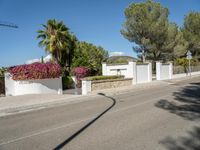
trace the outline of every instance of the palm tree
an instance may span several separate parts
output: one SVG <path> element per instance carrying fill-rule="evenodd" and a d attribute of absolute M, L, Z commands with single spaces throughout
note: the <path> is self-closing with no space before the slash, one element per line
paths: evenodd
<path fill-rule="evenodd" d="M 38 35 L 37 38 L 42 40 L 39 42 L 39 46 L 41 47 L 45 47 L 45 51 L 51 54 L 55 60 L 62 68 L 65 75 L 68 74 L 69 75 L 72 58 L 76 44 L 77 39 L 76 38 L 69 30 L 70 29 L 66 27 L 62 21 L 56 21 L 55 19 L 51 19 L 47 21 L 47 25 L 42 25 L 44 29 L 43 30 L 39 30 L 37 31 Z"/>

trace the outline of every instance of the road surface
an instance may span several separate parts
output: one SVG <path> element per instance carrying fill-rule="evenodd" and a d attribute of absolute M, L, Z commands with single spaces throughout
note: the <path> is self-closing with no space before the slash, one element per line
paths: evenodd
<path fill-rule="evenodd" d="M 78 150 L 200 150 L 200 77 L 196 77 L 189 80 L 177 81 L 166 81 L 168 84 L 151 88 L 136 92 L 132 91 L 122 94 L 109 96 L 102 93 L 91 100 L 49 108 L 3 117 L 0 118 L 0 150 L 44 150 L 55 149 Z"/>

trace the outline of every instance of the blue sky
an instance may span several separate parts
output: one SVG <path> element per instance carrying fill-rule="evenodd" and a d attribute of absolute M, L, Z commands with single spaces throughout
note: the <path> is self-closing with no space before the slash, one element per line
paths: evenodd
<path fill-rule="evenodd" d="M 125 19 L 124 16 L 124 9 L 131 3 L 140 2 L 144 2 L 144 0 L 0 0 L 0 21 L 5 21 L 14 23 L 18 25 L 19 29 L 0 27 L 0 66 L 6 66 L 22 64 L 27 60 L 41 57 L 46 55 L 43 49 L 38 46 L 38 41 L 36 38 L 37 34 L 36 31 L 41 28 L 41 24 L 45 24 L 48 19 L 53 18 L 63 21 L 78 38 L 80 40 L 89 42 L 103 47 L 111 52 L 114 51 L 123 51 L 126 55 L 137 56 L 133 53 L 132 48 L 133 44 L 128 41 L 120 34 L 120 30 Z M 169 20 L 175 22 L 182 27 L 184 17 L 187 13 L 193 10 L 196 11 L 200 11 L 200 0 L 155 0 L 164 6 L 169 8 L 170 13 Z"/>

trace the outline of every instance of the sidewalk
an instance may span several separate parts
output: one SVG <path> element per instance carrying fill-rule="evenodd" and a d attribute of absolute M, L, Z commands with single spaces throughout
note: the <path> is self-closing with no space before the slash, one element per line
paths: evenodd
<path fill-rule="evenodd" d="M 0 97 L 0 116 L 2 116 L 19 112 L 24 111 L 36 109 L 53 105 L 60 104 L 73 101 L 73 100 L 78 98 L 82 96 L 80 95 L 63 95 L 45 94 L 36 95 L 30 95 L 16 96 Z"/>
<path fill-rule="evenodd" d="M 95 97 L 98 97 L 98 93 L 103 93 L 107 95 L 111 95 L 124 94 L 129 92 L 133 92 L 133 93 L 158 86 L 164 87 L 162 86 L 167 86 L 173 82 L 178 82 L 178 81 L 190 79 L 191 78 L 187 78 L 182 78 L 170 80 L 160 81 L 155 81 L 148 83 L 140 84 L 129 86 L 112 89 L 108 89 L 97 91 L 95 91 L 85 96 L 79 95 L 66 94 L 62 95 L 48 94 L 28 95 L 18 96 L 0 97 L 0 117 L 8 115 L 22 112 L 35 110 L 54 106 L 61 105 L 69 103 L 75 103 L 83 101 L 92 100 L 94 96 Z"/>

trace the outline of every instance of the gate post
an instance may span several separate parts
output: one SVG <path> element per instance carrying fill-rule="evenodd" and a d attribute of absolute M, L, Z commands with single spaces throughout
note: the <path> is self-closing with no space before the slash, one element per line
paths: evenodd
<path fill-rule="evenodd" d="M 161 80 L 161 64 L 162 66 L 161 62 L 157 61 L 156 64 L 156 80 Z"/>
<path fill-rule="evenodd" d="M 82 95 L 86 95 L 92 91 L 91 86 L 91 82 L 93 81 L 83 80 L 82 81 Z"/>
<path fill-rule="evenodd" d="M 169 64 L 169 79 L 172 79 L 173 73 L 173 65 L 171 61 Z"/>
<path fill-rule="evenodd" d="M 148 63 L 148 81 L 151 82 L 152 80 L 152 63 Z"/>
<path fill-rule="evenodd" d="M 130 62 L 129 61 L 130 73 L 133 79 L 132 82 L 133 85 L 137 84 L 137 77 L 136 66 L 136 62 L 132 62 L 134 61 Z"/>
<path fill-rule="evenodd" d="M 105 76 L 107 75 L 107 66 L 106 62 L 102 62 L 102 75 Z"/>

